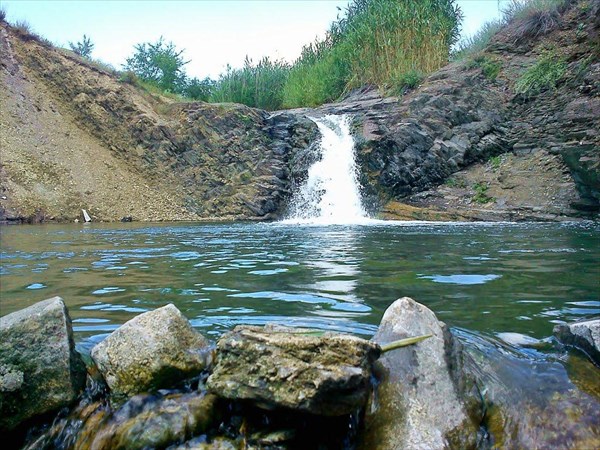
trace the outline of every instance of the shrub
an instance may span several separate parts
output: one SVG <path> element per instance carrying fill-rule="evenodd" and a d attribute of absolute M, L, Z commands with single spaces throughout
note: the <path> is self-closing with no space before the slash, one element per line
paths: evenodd
<path fill-rule="evenodd" d="M 6 8 L 5 10 L 4 6 L 0 5 L 0 22 L 4 22 L 6 19 Z"/>
<path fill-rule="evenodd" d="M 453 0 L 351 0 L 342 17 L 333 22 L 325 38 L 304 47 L 301 56 L 294 64 L 284 89 L 283 102 L 286 107 L 313 106 L 337 99 L 346 91 L 364 85 L 373 85 L 383 88 L 402 88 L 400 81 L 405 80 L 409 82 L 407 86 L 418 82 L 414 74 L 427 74 L 447 63 L 450 48 L 458 39 L 461 13 Z"/>
<path fill-rule="evenodd" d="M 94 45 L 89 37 L 84 34 L 82 40 L 76 43 L 69 42 L 69 45 L 72 51 L 78 55 L 84 58 L 90 58 Z"/>
<path fill-rule="evenodd" d="M 503 20 L 495 20 L 484 23 L 482 26 L 476 33 L 471 36 L 468 36 L 461 40 L 454 51 L 452 56 L 454 60 L 460 60 L 470 55 L 478 53 L 484 50 L 489 44 L 494 36 L 501 30 L 504 25 Z"/>
<path fill-rule="evenodd" d="M 184 61 L 182 56 L 183 50 L 177 50 L 175 46 L 172 42 L 166 43 L 161 36 L 158 41 L 154 43 L 143 43 L 135 45 L 135 53 L 130 57 L 126 59 L 125 70 L 134 72 L 142 80 L 148 83 L 153 84 L 161 90 L 175 93 L 180 92 L 185 86 L 186 75 L 182 67 L 190 61 Z"/>
<path fill-rule="evenodd" d="M 481 68 L 483 74 L 488 80 L 494 81 L 497 77 L 502 67 L 501 60 L 485 55 L 480 54 L 468 60 L 464 65 L 465 69 Z"/>
<path fill-rule="evenodd" d="M 506 23 L 513 24 L 511 36 L 516 44 L 545 34 L 557 28 L 561 22 L 561 14 L 569 4 L 569 0 L 511 0 L 503 12 Z"/>
<path fill-rule="evenodd" d="M 393 82 L 395 85 L 395 90 L 398 94 L 403 95 L 409 91 L 416 88 L 420 84 L 424 77 L 424 75 L 422 72 L 415 70 L 411 70 L 407 72 L 402 74 L 401 74 L 397 80 Z"/>
<path fill-rule="evenodd" d="M 211 88 L 211 101 L 220 102 L 234 102 L 269 110 L 281 109 L 282 105 L 283 88 L 289 73 L 289 65 L 283 61 L 277 60 L 271 60 L 267 57 L 262 58 L 257 64 L 253 64 L 252 60 L 246 57 L 243 68 L 239 69 L 234 69 L 228 66 L 226 70 Z"/>
<path fill-rule="evenodd" d="M 137 85 L 139 79 L 135 73 L 136 72 L 130 71 L 129 70 L 121 73 L 119 79 L 122 82 L 127 83 L 133 85 Z"/>
<path fill-rule="evenodd" d="M 495 156 L 491 157 L 489 161 L 492 169 L 494 172 L 498 170 L 501 164 L 502 160 L 500 155 Z"/>
<path fill-rule="evenodd" d="M 532 97 L 546 90 L 555 88 L 566 72 L 567 68 L 567 64 L 564 58 L 559 57 L 553 52 L 546 52 L 540 56 L 537 62 L 523 73 L 515 83 L 515 92 L 526 97 Z"/>
<path fill-rule="evenodd" d="M 465 181 L 464 178 L 460 177 L 449 177 L 444 183 L 445 185 L 452 188 L 464 188 L 467 186 Z"/>
<path fill-rule="evenodd" d="M 215 86 L 215 81 L 208 77 L 200 81 L 198 78 L 193 78 L 186 81 L 186 85 L 183 91 L 183 95 L 187 98 L 194 100 L 209 101 Z"/>
<path fill-rule="evenodd" d="M 488 188 L 489 188 L 487 184 L 481 182 L 477 182 L 473 187 L 475 193 L 471 200 L 477 203 L 483 204 L 495 201 L 495 198 L 487 195 Z"/>
<path fill-rule="evenodd" d="M 30 23 L 25 20 L 19 20 L 14 23 L 14 27 L 20 34 L 25 35 L 30 35 L 33 33 Z"/>

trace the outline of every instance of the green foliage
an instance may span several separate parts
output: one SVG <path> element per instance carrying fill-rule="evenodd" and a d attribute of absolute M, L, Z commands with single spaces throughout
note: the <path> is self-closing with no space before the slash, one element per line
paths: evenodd
<path fill-rule="evenodd" d="M 502 18 L 486 22 L 475 34 L 460 41 L 453 53 L 453 59 L 459 60 L 482 51 L 488 46 L 494 36 L 506 25 L 512 24 L 511 38 L 517 43 L 542 35 L 556 28 L 560 23 L 560 14 L 570 0 L 511 0 L 502 10 Z"/>
<path fill-rule="evenodd" d="M 84 58 L 90 58 L 94 47 L 94 45 L 89 37 L 84 34 L 82 40 L 77 42 L 78 43 L 69 42 L 69 45 L 72 51 L 78 55 Z"/>
<path fill-rule="evenodd" d="M 511 0 L 503 11 L 504 22 L 512 24 L 512 37 L 515 42 L 518 43 L 543 35 L 557 28 L 561 22 L 561 14 L 569 3 L 569 0 Z"/>
<path fill-rule="evenodd" d="M 472 197 L 472 201 L 478 203 L 483 204 L 495 201 L 495 198 L 491 197 L 487 195 L 488 185 L 482 182 L 478 182 L 472 187 L 475 192 L 474 196 Z"/>
<path fill-rule="evenodd" d="M 494 172 L 498 170 L 501 164 L 502 160 L 500 155 L 495 156 L 491 157 L 489 161 L 492 169 Z"/>
<path fill-rule="evenodd" d="M 153 43 L 148 42 L 135 45 L 135 53 L 130 57 L 126 59 L 125 70 L 134 72 L 143 81 L 154 85 L 163 91 L 175 93 L 181 92 L 185 87 L 186 75 L 182 67 L 190 61 L 184 61 L 182 57 L 183 50 L 177 50 L 175 46 L 172 42 L 166 43 L 162 36 L 157 42 Z"/>
<path fill-rule="evenodd" d="M 488 80 L 494 81 L 497 77 L 502 67 L 502 62 L 498 59 L 486 55 L 480 54 L 468 60 L 465 64 L 465 69 L 481 68 L 483 74 Z"/>
<path fill-rule="evenodd" d="M 409 71 L 400 75 L 398 79 L 393 82 L 397 94 L 402 95 L 411 90 L 416 88 L 420 84 L 424 77 L 424 75 L 422 72 L 415 70 L 409 70 Z"/>
<path fill-rule="evenodd" d="M 488 46 L 492 38 L 501 30 L 505 23 L 501 20 L 493 20 L 483 24 L 481 28 L 474 34 L 463 39 L 458 43 L 456 48 L 452 55 L 454 60 L 461 60 L 466 57 L 483 51 Z"/>
<path fill-rule="evenodd" d="M 25 20 L 20 20 L 15 22 L 13 26 L 18 32 L 22 34 L 29 35 L 33 34 L 33 32 L 30 23 Z"/>
<path fill-rule="evenodd" d="M 188 79 L 183 90 L 183 95 L 187 98 L 194 100 L 198 100 L 208 102 L 211 96 L 216 82 L 208 77 L 202 80 L 196 78 Z"/>
<path fill-rule="evenodd" d="M 427 74 L 447 63 L 450 48 L 458 39 L 461 13 L 454 0 L 352 0 L 343 14 L 333 23 L 324 39 L 305 46 L 300 57 L 294 64 L 284 89 L 283 102 L 285 107 L 313 106 L 337 99 L 345 92 L 353 88 L 370 84 L 381 88 L 401 90 L 417 83 L 415 74 Z"/>
<path fill-rule="evenodd" d="M 289 72 L 289 65 L 283 61 L 271 60 L 267 57 L 260 60 L 255 66 L 247 56 L 242 69 L 234 69 L 228 65 L 225 73 L 221 74 L 215 85 L 211 89 L 211 101 L 218 102 L 234 102 L 269 110 L 279 109 L 282 105 L 282 91 Z"/>
<path fill-rule="evenodd" d="M 121 73 L 119 77 L 119 81 L 127 83 L 133 85 L 137 85 L 139 81 L 139 80 L 138 76 L 132 71 L 125 71 Z"/>
<path fill-rule="evenodd" d="M 446 180 L 444 184 L 449 187 L 454 188 L 465 188 L 466 186 L 466 181 L 461 177 L 451 177 L 447 179 Z"/>
<path fill-rule="evenodd" d="M 567 64 L 564 58 L 559 57 L 553 52 L 547 52 L 542 54 L 536 63 L 522 74 L 515 84 L 515 93 L 530 97 L 534 96 L 546 90 L 555 88 L 566 72 L 567 68 Z"/>
<path fill-rule="evenodd" d="M 283 89 L 283 106 L 289 108 L 306 106 L 313 107 L 338 99 L 345 91 L 350 72 L 350 68 L 347 62 L 343 57 L 338 47 L 324 53 L 320 56 L 310 54 L 309 59 L 297 61 L 290 71 L 287 81 Z"/>

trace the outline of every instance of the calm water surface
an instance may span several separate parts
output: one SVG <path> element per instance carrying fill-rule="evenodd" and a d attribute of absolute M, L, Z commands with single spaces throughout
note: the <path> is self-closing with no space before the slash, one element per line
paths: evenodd
<path fill-rule="evenodd" d="M 370 338 L 388 305 L 401 296 L 409 296 L 426 305 L 451 326 L 508 341 L 523 341 L 551 336 L 553 324 L 600 314 L 600 224 L 393 224 L 361 226 L 312 226 L 269 224 L 88 224 L 2 227 L 1 232 L 1 310 L 2 316 L 54 295 L 63 297 L 69 308 L 79 346 L 90 347 L 133 316 L 173 302 L 202 334 L 216 336 L 238 324 L 263 324 L 269 322 L 344 331 Z"/>

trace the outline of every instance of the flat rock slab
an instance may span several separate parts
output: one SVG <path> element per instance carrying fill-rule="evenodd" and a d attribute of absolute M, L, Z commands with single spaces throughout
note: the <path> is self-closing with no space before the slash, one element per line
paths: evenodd
<path fill-rule="evenodd" d="M 92 349 L 91 355 L 104 378 L 111 392 L 115 397 L 125 398 L 137 394 L 171 386 L 181 380 L 199 374 L 207 365 L 208 341 L 194 329 L 189 322 L 174 305 L 170 304 L 150 312 L 144 313 L 127 322 Z"/>
<path fill-rule="evenodd" d="M 288 408 L 325 416 L 338 416 L 352 413 L 365 405 L 370 391 L 370 380 L 373 362 L 380 356 L 380 348 L 376 344 L 354 336 L 273 326 L 260 327 L 250 326 L 238 326 L 232 331 L 222 336 L 217 345 L 217 363 L 207 382 L 208 389 L 220 397 L 236 400 L 249 400 L 261 407 L 269 409 Z"/>
<path fill-rule="evenodd" d="M 86 369 L 79 355 L 75 350 L 72 332 L 71 321 L 64 303 L 60 297 L 54 297 L 0 318 L 0 430 L 10 430 L 29 418 L 66 406 L 75 400 L 85 384 Z"/>
<path fill-rule="evenodd" d="M 600 318 L 566 324 L 560 324 L 555 326 L 553 331 L 555 336 L 562 342 L 567 345 L 571 345 L 581 349 L 597 364 L 600 365 Z"/>

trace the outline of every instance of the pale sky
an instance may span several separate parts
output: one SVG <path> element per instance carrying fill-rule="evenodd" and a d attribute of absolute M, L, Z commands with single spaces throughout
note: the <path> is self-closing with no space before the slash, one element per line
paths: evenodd
<path fill-rule="evenodd" d="M 348 4 L 348 0 L 236 0 L 170 1 L 114 0 L 110 1 L 18 0 L 0 0 L 0 5 L 7 11 L 7 20 L 12 23 L 22 20 L 27 21 L 33 30 L 59 46 L 68 47 L 68 41 L 78 42 L 85 33 L 95 45 L 92 56 L 120 69 L 126 58 L 132 54 L 134 45 L 143 42 L 155 42 L 162 35 L 168 41 L 172 41 L 178 49 L 185 49 L 183 56 L 191 62 L 184 67 L 190 77 L 218 76 L 228 63 L 234 67 L 242 66 L 246 54 L 256 61 L 263 56 L 291 61 L 299 56 L 302 46 L 323 35 L 342 8 Z M 458 0 L 464 14 L 463 31 L 465 35 L 473 34 L 484 22 L 499 16 L 499 0 Z"/>

